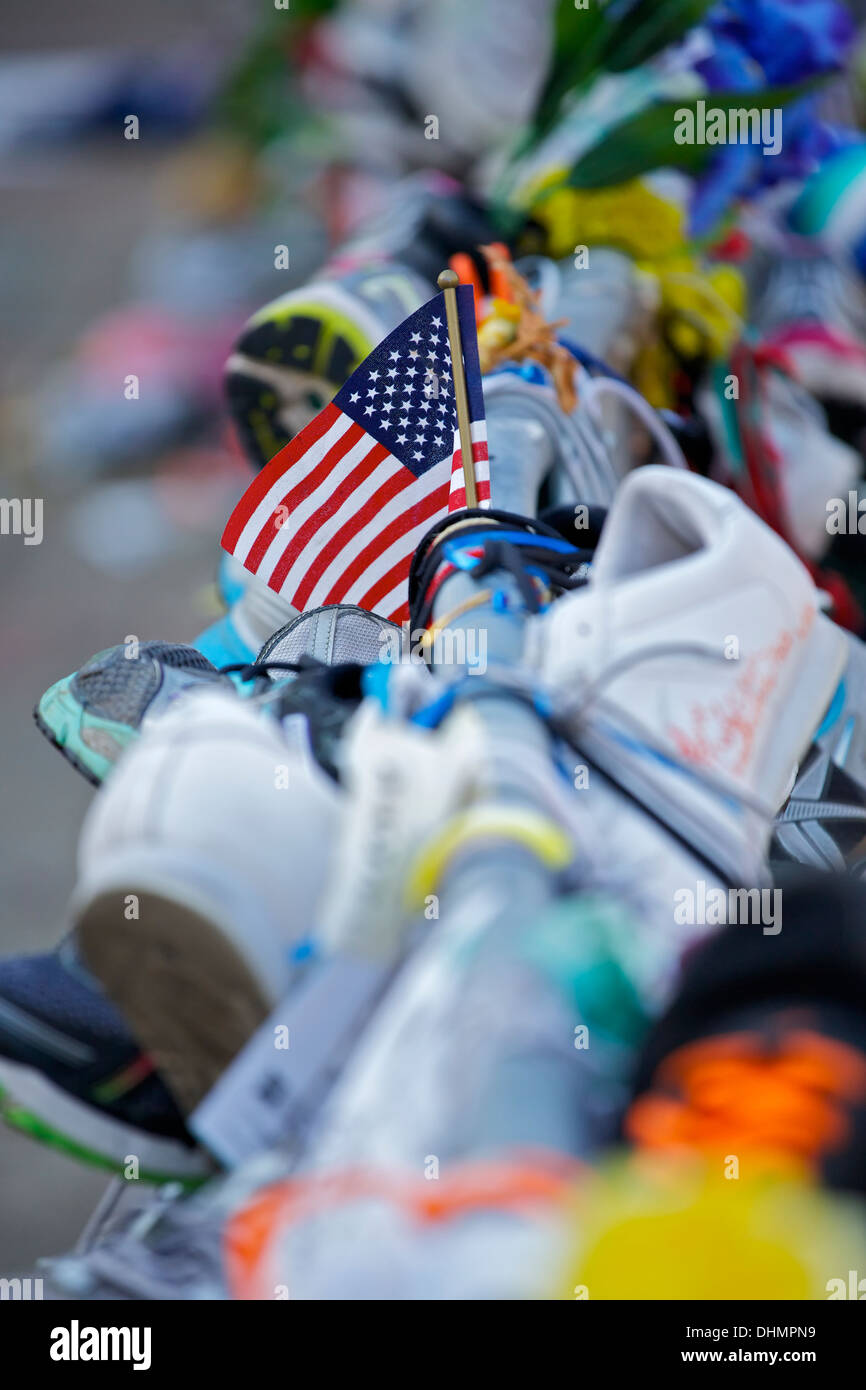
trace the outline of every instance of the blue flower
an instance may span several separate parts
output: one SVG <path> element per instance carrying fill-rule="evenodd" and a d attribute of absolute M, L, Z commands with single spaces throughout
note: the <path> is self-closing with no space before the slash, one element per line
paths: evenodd
<path fill-rule="evenodd" d="M 855 31 L 853 19 L 846 9 L 835 0 L 723 0 L 709 12 L 707 22 L 712 33 L 719 40 L 729 40 L 759 64 L 768 82 L 775 85 L 792 83 L 840 68 Z"/>

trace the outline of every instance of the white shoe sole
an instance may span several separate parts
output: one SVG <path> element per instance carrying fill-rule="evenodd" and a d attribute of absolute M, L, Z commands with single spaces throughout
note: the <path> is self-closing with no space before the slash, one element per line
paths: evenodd
<path fill-rule="evenodd" d="M 137 1161 L 136 1178 L 152 1182 L 185 1181 L 213 1174 L 214 1164 L 205 1152 L 169 1138 L 153 1135 L 104 1113 L 69 1094 L 36 1069 L 0 1057 L 0 1112 L 13 1127 L 85 1160 L 125 1174 L 132 1159 Z"/>

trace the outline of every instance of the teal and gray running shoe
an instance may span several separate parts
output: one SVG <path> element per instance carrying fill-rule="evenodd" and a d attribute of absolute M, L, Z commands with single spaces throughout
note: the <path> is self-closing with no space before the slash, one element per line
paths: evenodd
<path fill-rule="evenodd" d="M 137 735 L 145 716 L 161 713 L 178 696 L 196 685 L 228 682 L 205 656 L 193 647 L 159 641 L 150 641 L 134 645 L 122 644 L 97 653 L 76 672 L 54 683 L 42 696 L 33 712 L 37 726 L 85 778 L 97 786 L 101 783 L 129 742 Z"/>

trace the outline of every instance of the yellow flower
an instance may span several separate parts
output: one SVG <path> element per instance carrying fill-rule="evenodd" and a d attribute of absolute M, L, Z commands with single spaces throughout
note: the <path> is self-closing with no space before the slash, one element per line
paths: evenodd
<path fill-rule="evenodd" d="M 688 358 L 706 355 L 716 359 L 725 356 L 741 333 L 746 301 L 745 285 L 738 270 L 726 265 L 704 268 L 694 257 L 679 254 L 661 263 L 644 263 L 641 268 L 656 275 L 660 291 L 660 317 L 668 337 L 678 353 Z"/>
<path fill-rule="evenodd" d="M 676 402 L 671 383 L 677 365 L 668 348 L 660 339 L 656 338 L 653 342 L 644 345 L 637 354 L 633 364 L 631 373 L 633 384 L 643 397 L 656 409 L 673 408 Z"/>
<path fill-rule="evenodd" d="M 640 178 L 610 188 L 583 190 L 560 187 L 539 197 L 532 208 L 532 215 L 546 230 L 548 238 L 548 253 L 556 258 L 572 254 L 576 245 L 604 245 L 616 247 L 635 257 L 652 258 L 663 257 L 682 245 L 685 228 L 683 208 L 654 191 Z"/>

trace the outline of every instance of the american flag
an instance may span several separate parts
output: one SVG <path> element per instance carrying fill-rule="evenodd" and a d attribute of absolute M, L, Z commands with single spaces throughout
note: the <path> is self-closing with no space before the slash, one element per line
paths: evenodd
<path fill-rule="evenodd" d="M 429 527 L 444 514 L 467 506 L 444 299 L 441 292 L 402 323 L 370 354 L 337 394 L 333 401 L 272 459 L 247 490 L 228 521 L 221 541 L 224 548 L 300 611 L 335 603 L 353 603 L 399 622 L 408 617 L 407 580 L 412 553 Z M 490 490 L 486 428 L 475 325 L 473 290 L 467 284 L 456 288 L 479 506 L 489 506 Z"/>

